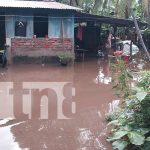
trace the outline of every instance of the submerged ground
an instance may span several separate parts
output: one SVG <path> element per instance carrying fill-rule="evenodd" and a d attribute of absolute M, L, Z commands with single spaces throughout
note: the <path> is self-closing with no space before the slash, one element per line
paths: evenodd
<path fill-rule="evenodd" d="M 0 145 L 0 150 L 67 150 L 111 150 L 111 145 L 106 142 L 106 133 L 107 135 L 105 119 L 105 113 L 112 110 L 116 102 L 111 88 L 111 77 L 109 69 L 110 63 L 95 59 L 91 59 L 84 62 L 78 62 L 73 66 L 63 67 L 58 64 L 56 65 L 27 64 L 27 65 L 20 64 L 8 66 L 8 69 L 0 69 L 0 138 L 1 136 Z"/>

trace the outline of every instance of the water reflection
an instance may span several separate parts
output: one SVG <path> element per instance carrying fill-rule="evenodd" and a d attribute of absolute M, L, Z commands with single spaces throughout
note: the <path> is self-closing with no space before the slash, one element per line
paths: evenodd
<path fill-rule="evenodd" d="M 9 125 L 5 127 L 1 127 L 0 130 L 0 134 L 3 138 L 4 139 L 0 140 L 0 149 L 3 150 L 21 150 L 18 143 L 16 142 L 15 141 L 14 137 L 11 131 L 11 128 L 14 126 L 21 124 L 21 122 L 20 122 L 18 123 L 17 123 L 13 125 Z M 13 119 L 5 119 L 1 121 L 0 122 L 0 126 L 4 125 L 11 120 Z M 24 150 L 28 150 L 26 147 Z"/>
<path fill-rule="evenodd" d="M 8 117 L 13 117 L 9 115 L 15 112 L 16 119 L 4 122 L 0 129 L 4 130 L 8 126 L 12 125 L 10 129 L 7 133 L 11 135 L 13 139 L 12 143 L 18 143 L 20 149 L 41 150 L 47 149 L 50 150 L 99 150 L 111 150 L 111 147 L 109 143 L 107 143 L 106 138 L 107 132 L 104 113 L 109 111 L 109 103 L 115 98 L 112 94 L 111 88 L 110 84 L 96 84 L 93 81 L 97 75 L 97 71 L 101 66 L 101 73 L 103 73 L 105 77 L 110 77 L 109 68 L 109 64 L 101 62 L 100 64 L 97 64 L 97 60 L 92 60 L 82 63 L 77 63 L 73 66 L 64 67 L 58 66 L 45 65 L 44 67 L 36 65 L 17 65 L 11 66 L 6 70 L 0 70 L 0 73 L 4 73 L 0 77 L 0 81 L 10 82 L 15 84 L 16 89 L 13 91 L 16 96 L 16 104 L 14 108 L 12 102 L 13 98 L 12 94 L 11 97 L 5 97 L 8 93 L 8 88 L 12 87 L 12 84 L 5 84 L 5 86 L 1 86 L 2 94 L 0 91 L 0 98 L 1 96 L 0 102 L 5 103 L 5 105 L 0 105 L 0 114 L 2 119 L 7 116 Z M 59 87 L 57 83 L 67 83 L 61 92 L 56 92 L 57 96 L 61 94 L 61 99 L 63 99 L 63 115 L 67 116 L 67 118 L 73 118 L 71 119 L 63 120 L 57 119 L 56 114 L 56 100 L 55 102 L 52 96 L 49 100 L 44 96 L 41 101 L 37 101 L 37 99 L 35 99 L 33 108 L 31 105 L 31 95 L 26 94 L 21 103 L 19 95 L 22 91 L 21 89 L 22 87 L 18 84 L 25 83 L 22 88 L 29 87 L 32 89 L 28 92 L 30 93 L 34 88 L 36 82 L 47 83 L 48 87 L 51 82 L 51 89 L 58 89 Z M 1 143 L 2 141 L 4 146 L 10 145 L 1 138 Z M 50 111 L 45 107 L 50 101 Z M 48 115 L 55 117 L 44 120 Z M 26 117 L 27 113 L 29 115 L 31 119 L 27 119 Z M 57 109 L 62 108 L 62 105 L 58 105 Z M 25 115 L 25 116 L 20 115 L 21 110 Z M 42 116 L 43 120 L 39 119 L 40 114 Z M 39 98 L 39 92 L 35 95 Z M 48 94 L 48 91 L 43 91 L 44 93 Z M 72 110 L 70 106 L 74 107 L 73 112 Z M 7 150 L 14 150 L 8 147 Z M 41 107 L 41 112 L 39 111 Z M 0 147 L 1 150 L 1 144 Z"/>
<path fill-rule="evenodd" d="M 0 145 L 0 149 L 4 146 L 8 146 L 7 150 L 13 150 L 11 146 L 10 148 L 7 142 L 11 143 L 15 144 L 19 144 L 16 150 L 22 149 L 39 150 L 49 149 L 50 150 L 70 150 L 70 148 L 73 150 L 80 150 L 84 149 L 89 150 L 109 150 L 111 149 L 109 144 L 105 140 L 107 132 L 106 128 L 106 124 L 104 123 L 103 118 L 100 117 L 97 110 L 95 108 L 91 108 L 87 110 L 82 112 L 76 116 L 76 117 L 71 120 L 64 121 L 62 120 L 28 120 L 21 122 L 16 120 L 8 123 L 1 128 L 4 134 L 6 132 L 6 136 L 9 137 L 11 136 L 11 141 L 8 141 Z M 6 131 L 8 127 L 9 127 L 9 129 L 7 133 Z M 10 124 L 9 126 L 7 125 Z"/>
<path fill-rule="evenodd" d="M 120 102 L 120 100 L 114 100 L 110 103 L 109 104 L 109 113 L 114 112 L 117 110 Z"/>
<path fill-rule="evenodd" d="M 95 81 L 98 85 L 99 83 L 106 84 L 110 84 L 111 82 L 111 78 L 112 77 L 106 76 L 105 75 L 103 72 L 103 68 L 100 68 L 99 71 L 99 73 L 95 80 Z"/>
<path fill-rule="evenodd" d="M 108 61 L 109 62 L 105 62 L 102 60 L 98 60 L 99 70 L 98 69 L 98 74 L 95 80 L 95 83 L 98 84 L 110 84 L 112 79 L 110 73 L 110 62 Z"/>

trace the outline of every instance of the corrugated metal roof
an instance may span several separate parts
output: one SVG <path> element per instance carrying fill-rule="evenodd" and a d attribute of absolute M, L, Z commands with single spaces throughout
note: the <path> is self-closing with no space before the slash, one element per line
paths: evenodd
<path fill-rule="evenodd" d="M 75 21 L 76 23 L 87 22 L 94 22 L 96 21 L 98 23 L 103 23 L 115 25 L 119 27 L 120 26 L 124 26 L 131 27 L 135 26 L 134 23 L 134 21 L 133 20 L 125 19 L 111 17 L 103 16 L 96 15 L 80 12 L 76 12 L 75 15 Z M 139 26 L 146 26 L 147 24 L 147 23 L 139 21 L 138 22 Z"/>
<path fill-rule="evenodd" d="M 38 9 L 36 8 L 45 9 L 52 9 L 67 10 L 72 10 L 81 11 L 82 9 L 75 7 L 74 7 L 60 3 L 56 2 L 52 2 L 36 1 L 27 1 L 11 0 L 0 0 L 0 7 L 18 8 L 31 8 Z"/>

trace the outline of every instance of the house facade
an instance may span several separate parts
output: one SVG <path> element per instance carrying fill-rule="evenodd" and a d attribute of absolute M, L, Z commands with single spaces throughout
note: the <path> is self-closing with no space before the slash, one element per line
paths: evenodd
<path fill-rule="evenodd" d="M 8 57 L 10 64 L 15 57 L 25 57 L 36 58 L 44 56 L 47 57 L 55 56 L 59 53 L 65 51 L 72 53 L 74 53 L 74 14 L 78 11 L 82 11 L 78 8 L 74 7 L 55 2 L 43 2 L 23 1 L 8 0 L 4 1 L 0 1 L 0 19 L 1 23 L 0 28 L 0 49 L 3 49 L 5 43 L 9 45 L 8 52 Z"/>

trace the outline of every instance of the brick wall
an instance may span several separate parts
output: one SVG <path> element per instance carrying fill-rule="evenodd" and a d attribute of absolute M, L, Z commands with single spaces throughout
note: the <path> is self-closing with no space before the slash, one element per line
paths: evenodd
<path fill-rule="evenodd" d="M 44 38 L 12 38 L 11 40 L 11 44 L 12 56 L 26 56 L 33 57 L 50 56 L 55 56 L 59 53 L 63 51 L 68 51 L 73 52 L 73 40 L 68 38 L 61 39 L 61 38 L 54 39 Z"/>

